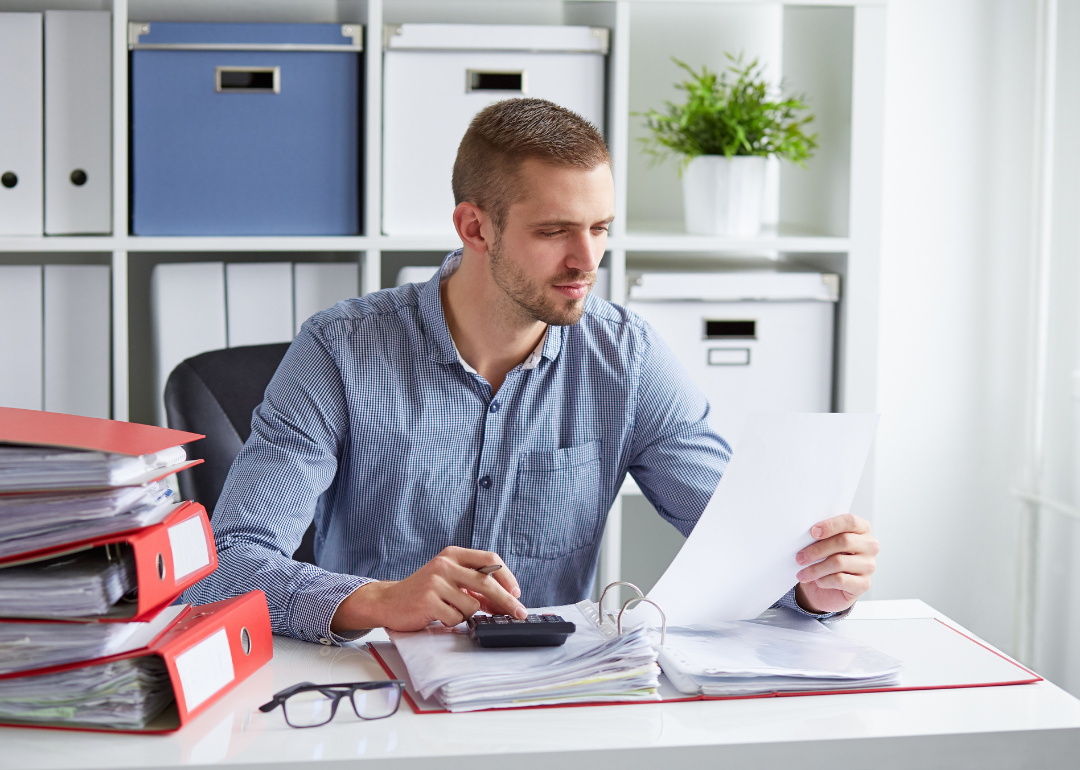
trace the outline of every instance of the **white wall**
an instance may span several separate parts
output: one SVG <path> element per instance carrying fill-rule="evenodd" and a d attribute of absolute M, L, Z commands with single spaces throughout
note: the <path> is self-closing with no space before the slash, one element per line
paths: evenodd
<path fill-rule="evenodd" d="M 1080 376 L 1074 373 L 1080 371 L 1080 216 L 1080 149 L 1073 140 L 1080 111 L 1075 95 L 1080 84 L 1080 48 L 1074 43 L 1080 30 L 1080 1 L 1062 0 L 1059 6 L 1058 35 L 1055 166 L 1051 269 L 1050 324 L 1045 458 L 1041 494 L 1080 510 Z M 1035 663 L 1046 676 L 1076 694 L 1080 694 L 1080 522 L 1045 509 L 1040 515 L 1040 555 L 1038 621 Z"/>
<path fill-rule="evenodd" d="M 1023 462 L 1025 375 L 1028 310 L 1029 209 L 1034 68 L 1035 0 L 890 0 L 888 18 L 879 378 L 879 406 L 882 416 L 878 447 L 874 529 L 883 543 L 873 598 L 921 598 L 1006 650 L 1012 647 L 1019 505 L 1009 493 Z"/>

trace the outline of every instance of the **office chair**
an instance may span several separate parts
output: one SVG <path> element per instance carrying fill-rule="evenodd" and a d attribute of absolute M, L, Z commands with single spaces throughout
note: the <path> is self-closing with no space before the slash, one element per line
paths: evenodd
<path fill-rule="evenodd" d="M 184 360 L 169 375 L 163 394 L 169 428 L 204 434 L 206 438 L 185 446 L 190 459 L 203 459 L 204 463 L 179 473 L 181 497 L 201 502 L 212 516 L 231 466 L 250 434 L 252 410 L 263 400 L 265 390 L 288 348 L 289 342 L 263 345 L 235 347 L 203 353 Z M 292 558 L 314 564 L 314 523 L 308 529 Z"/>

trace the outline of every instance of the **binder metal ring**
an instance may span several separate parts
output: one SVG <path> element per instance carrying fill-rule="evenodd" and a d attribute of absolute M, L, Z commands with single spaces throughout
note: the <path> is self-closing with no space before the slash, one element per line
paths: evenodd
<path fill-rule="evenodd" d="M 622 616 L 630 605 L 635 602 L 646 602 L 654 606 L 660 614 L 662 619 L 661 646 L 664 646 L 666 639 L 666 615 L 658 603 L 644 596 L 633 597 L 624 603 L 618 617 L 617 624 L 617 631 L 620 636 L 622 634 L 621 625 Z"/>
<path fill-rule="evenodd" d="M 644 598 L 645 596 L 641 589 L 632 583 L 625 581 L 616 581 L 607 585 L 602 592 L 597 604 L 597 606 L 602 620 L 603 616 L 603 601 L 608 591 L 615 586 L 626 586 L 633 589 L 637 593 L 639 598 Z"/>

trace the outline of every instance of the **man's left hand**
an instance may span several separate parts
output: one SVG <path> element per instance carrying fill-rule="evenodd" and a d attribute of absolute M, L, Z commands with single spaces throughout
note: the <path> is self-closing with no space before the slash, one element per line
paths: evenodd
<path fill-rule="evenodd" d="M 872 536 L 869 522 L 854 514 L 845 514 L 818 523 L 811 528 L 811 535 L 818 541 L 797 553 L 796 560 L 801 565 L 808 565 L 797 573 L 796 599 L 800 607 L 812 613 L 838 612 L 846 609 L 854 604 L 858 597 L 869 589 L 872 575 L 876 568 L 875 558 L 879 551 L 879 542 Z"/>

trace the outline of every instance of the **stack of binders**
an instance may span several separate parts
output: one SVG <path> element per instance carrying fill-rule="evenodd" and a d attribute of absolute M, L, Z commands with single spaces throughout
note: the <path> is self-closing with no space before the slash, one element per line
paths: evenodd
<path fill-rule="evenodd" d="M 196 502 L 176 502 L 163 479 L 200 461 L 188 462 L 182 444 L 203 436 L 149 426 L 29 410 L 0 409 L 0 724 L 128 731 L 175 730 L 273 657 L 266 597 L 258 590 L 212 605 L 193 607 L 173 603 L 186 588 L 213 572 L 218 562 L 206 509 Z"/>

